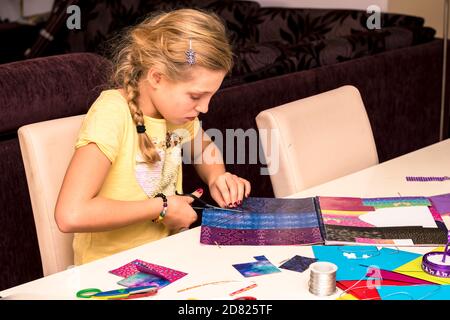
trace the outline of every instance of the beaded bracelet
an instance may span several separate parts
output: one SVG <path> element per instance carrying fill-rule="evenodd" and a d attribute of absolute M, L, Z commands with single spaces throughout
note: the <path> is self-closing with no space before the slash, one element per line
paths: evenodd
<path fill-rule="evenodd" d="M 162 221 L 166 215 L 168 206 L 167 198 L 163 193 L 159 193 L 155 195 L 155 199 L 157 197 L 161 197 L 163 200 L 163 209 L 160 213 L 157 219 L 154 219 L 153 222 L 158 223 Z"/>

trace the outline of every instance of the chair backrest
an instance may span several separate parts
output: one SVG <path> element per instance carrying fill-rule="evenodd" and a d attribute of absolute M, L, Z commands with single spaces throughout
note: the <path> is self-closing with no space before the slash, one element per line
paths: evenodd
<path fill-rule="evenodd" d="M 37 234 L 43 269 L 44 276 L 64 270 L 73 263 L 73 251 L 72 246 L 73 234 L 66 234 L 59 231 L 54 218 L 54 210 L 61 185 L 70 161 L 74 152 L 74 147 L 82 122 L 84 115 L 75 116 L 26 125 L 18 129 L 18 134 L 27 180 Z"/>
<path fill-rule="evenodd" d="M 311 187 L 363 169 L 378 163 L 378 156 L 369 120 L 359 91 L 354 86 L 344 86 L 339 88 L 263 111 L 257 115 L 256 120 L 261 138 L 266 131 L 269 142 L 263 142 L 262 146 L 266 159 L 275 196 L 280 197 L 287 196 Z M 268 149 L 270 145 L 278 147 L 279 157 L 273 157 L 274 151 Z"/>

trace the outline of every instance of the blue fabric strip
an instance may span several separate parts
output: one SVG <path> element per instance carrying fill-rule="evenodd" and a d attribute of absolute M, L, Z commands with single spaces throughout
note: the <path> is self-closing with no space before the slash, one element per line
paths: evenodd
<path fill-rule="evenodd" d="M 318 227 L 317 216 L 315 212 L 301 213 L 278 213 L 274 214 L 268 213 L 238 213 L 214 209 L 204 209 L 202 217 L 202 225 L 204 225 L 228 229 L 281 229 L 304 228 L 309 228 Z"/>

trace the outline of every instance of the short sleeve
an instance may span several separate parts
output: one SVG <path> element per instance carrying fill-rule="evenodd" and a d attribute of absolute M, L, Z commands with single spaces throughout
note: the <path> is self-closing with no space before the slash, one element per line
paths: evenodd
<path fill-rule="evenodd" d="M 181 142 L 181 144 L 183 144 L 192 140 L 193 140 L 196 135 L 199 131 L 200 127 L 200 123 L 198 118 L 195 118 L 195 119 L 186 123 L 182 125 L 176 126 L 174 131 L 177 135 L 182 137 Z"/>
<path fill-rule="evenodd" d="M 122 142 L 125 130 L 125 125 L 127 120 L 128 112 L 125 101 L 120 100 L 120 97 L 110 96 L 100 96 L 94 103 L 89 110 L 82 125 L 75 147 L 78 148 L 86 145 L 90 143 L 95 143 L 98 147 L 112 163 L 114 163 Z"/>

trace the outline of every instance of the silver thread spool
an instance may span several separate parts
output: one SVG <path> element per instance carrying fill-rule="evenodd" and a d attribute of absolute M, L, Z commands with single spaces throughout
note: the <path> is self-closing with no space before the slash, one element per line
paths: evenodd
<path fill-rule="evenodd" d="M 328 296 L 334 294 L 336 291 L 336 277 L 337 267 L 334 263 L 320 261 L 310 264 L 310 272 L 309 291 L 313 294 L 319 296 Z"/>

